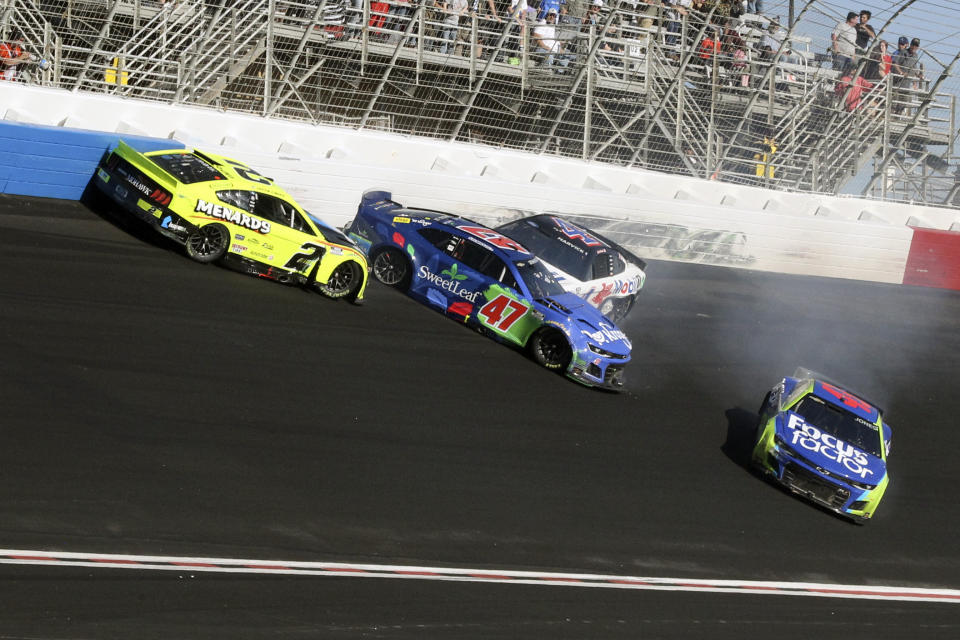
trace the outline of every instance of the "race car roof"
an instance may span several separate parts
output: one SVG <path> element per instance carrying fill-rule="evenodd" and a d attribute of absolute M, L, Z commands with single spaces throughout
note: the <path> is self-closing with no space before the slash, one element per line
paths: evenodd
<path fill-rule="evenodd" d="M 880 415 L 879 409 L 855 395 L 838 386 L 819 379 L 814 379 L 813 395 L 845 409 L 872 423 L 876 422 Z"/>
<path fill-rule="evenodd" d="M 573 223 L 560 216 L 552 214 L 539 214 L 519 219 L 507 224 L 524 223 L 530 224 L 546 235 L 576 243 L 577 247 L 591 255 L 612 249 L 618 252 L 628 261 L 633 263 L 641 269 L 646 270 L 646 262 L 621 246 L 598 233 L 585 227 Z M 501 228 L 507 227 L 502 224 Z"/>

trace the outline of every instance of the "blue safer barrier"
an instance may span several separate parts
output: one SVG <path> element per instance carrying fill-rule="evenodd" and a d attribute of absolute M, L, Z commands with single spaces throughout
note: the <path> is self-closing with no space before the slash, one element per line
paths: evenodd
<path fill-rule="evenodd" d="M 140 136 L 36 125 L 0 121 L 0 193 L 63 199 L 79 200 L 103 153 L 117 144 L 120 139 L 141 152 L 165 149 L 185 148 L 183 144 L 174 140 L 144 137 Z"/>

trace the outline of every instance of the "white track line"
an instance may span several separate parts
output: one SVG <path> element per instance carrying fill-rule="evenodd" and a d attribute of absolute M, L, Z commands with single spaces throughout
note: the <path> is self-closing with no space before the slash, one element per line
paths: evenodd
<path fill-rule="evenodd" d="M 328 576 L 432 580 L 649 590 L 782 595 L 950 603 L 960 604 L 960 590 L 887 586 L 847 585 L 823 583 L 696 579 L 521 571 L 348 563 L 161 556 L 131 555 L 0 549 L 0 564 L 11 564 L 195 572 Z"/>

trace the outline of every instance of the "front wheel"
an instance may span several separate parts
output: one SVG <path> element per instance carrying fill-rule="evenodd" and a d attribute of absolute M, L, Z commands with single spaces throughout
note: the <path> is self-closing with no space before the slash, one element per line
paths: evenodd
<path fill-rule="evenodd" d="M 412 278 L 412 274 L 409 261 L 401 252 L 393 248 L 386 248 L 376 253 L 372 262 L 372 273 L 378 281 L 386 285 L 403 290 L 408 289 Z"/>
<path fill-rule="evenodd" d="M 626 317 L 631 309 L 636 299 L 636 295 L 623 298 L 615 298 L 608 297 L 602 304 L 600 308 L 601 313 L 611 321 L 617 323 Z"/>
<path fill-rule="evenodd" d="M 213 223 L 196 229 L 189 234 L 186 239 L 186 252 L 191 259 L 201 263 L 210 263 L 221 259 L 228 252 L 230 241 L 230 233 L 224 225 Z"/>
<path fill-rule="evenodd" d="M 567 339 L 561 332 L 554 330 L 541 330 L 531 338 L 530 350 L 536 362 L 547 369 L 556 370 L 565 370 L 569 364 L 572 357 L 572 350 Z"/>
<path fill-rule="evenodd" d="M 317 287 L 321 293 L 331 298 L 355 297 L 361 286 L 363 281 L 362 267 L 356 262 L 351 260 L 342 263 L 335 268 L 326 283 L 317 283 Z"/>

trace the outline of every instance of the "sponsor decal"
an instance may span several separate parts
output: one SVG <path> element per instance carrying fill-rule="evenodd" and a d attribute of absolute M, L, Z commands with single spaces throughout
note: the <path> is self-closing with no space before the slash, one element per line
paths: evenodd
<path fill-rule="evenodd" d="M 601 287 L 599 291 L 590 299 L 590 303 L 595 306 L 599 306 L 603 301 L 613 293 L 614 289 L 614 283 L 604 283 Z"/>
<path fill-rule="evenodd" d="M 122 198 L 126 198 L 129 192 L 121 184 L 115 184 L 114 190 L 117 195 Z"/>
<path fill-rule="evenodd" d="M 245 236 L 241 234 L 235 234 L 235 236 L 234 236 L 236 240 L 241 241 L 245 240 Z"/>
<path fill-rule="evenodd" d="M 274 250 L 274 246 L 272 244 L 265 242 L 260 243 L 260 245 L 264 250 L 268 251 L 272 251 Z"/>
<path fill-rule="evenodd" d="M 243 252 L 247 251 L 247 247 L 243 245 L 237 244 L 233 244 L 232 243 L 231 250 L 240 253 L 238 252 Z"/>
<path fill-rule="evenodd" d="M 844 390 L 822 381 L 820 385 L 825 392 L 831 395 L 848 407 L 852 409 L 859 409 L 871 415 L 875 410 L 870 404 Z M 870 425 L 875 431 L 877 425 Z"/>
<path fill-rule="evenodd" d="M 450 269 L 441 271 L 441 275 L 445 275 L 449 276 L 453 280 L 463 280 L 467 279 L 467 275 L 458 273 L 458 264 L 454 263 Z"/>
<path fill-rule="evenodd" d="M 176 232 L 182 232 L 186 231 L 186 228 L 180 225 L 176 224 L 172 222 L 172 217 L 168 215 L 162 220 L 160 224 L 161 228 L 167 229 Z"/>
<path fill-rule="evenodd" d="M 154 192 L 149 187 L 125 169 L 122 165 L 118 165 L 117 170 L 125 179 L 128 183 L 136 189 L 149 197 Z"/>
<path fill-rule="evenodd" d="M 586 255 L 587 251 L 582 247 L 580 247 L 569 241 L 561 237 L 557 237 L 556 239 L 563 244 L 573 249 L 582 255 Z"/>
<path fill-rule="evenodd" d="M 398 232 L 394 232 L 392 236 L 392 240 L 398 245 L 402 248 L 406 243 L 404 236 Z"/>
<path fill-rule="evenodd" d="M 526 254 L 530 253 L 524 247 L 515 241 L 493 230 L 477 226 L 462 226 L 458 228 L 467 233 L 502 249 L 515 251 Z"/>
<path fill-rule="evenodd" d="M 868 455 L 855 447 L 842 441 L 830 434 L 820 431 L 817 427 L 805 422 L 799 415 L 791 413 L 787 425 L 792 432 L 789 444 L 793 446 L 799 446 L 805 449 L 822 455 L 841 464 L 847 470 L 864 480 L 868 474 L 873 475 L 873 471 L 867 468 L 868 460 Z"/>
<path fill-rule="evenodd" d="M 334 255 L 343 255 L 343 249 L 340 247 L 336 246 L 332 246 L 330 249 L 330 253 Z"/>
<path fill-rule="evenodd" d="M 585 230 L 560 218 L 552 217 L 554 221 L 563 234 L 572 240 L 577 240 L 587 246 L 602 246 L 603 243 Z"/>
<path fill-rule="evenodd" d="M 480 292 L 470 290 L 461 286 L 460 281 L 466 279 L 467 275 L 457 274 L 457 266 L 455 263 L 450 269 L 442 271 L 440 275 L 433 273 L 426 265 L 422 265 L 418 272 L 418 277 L 423 278 L 435 286 L 463 299 L 475 303 L 480 295 Z M 443 275 L 450 275 L 450 278 L 444 278 Z"/>
<path fill-rule="evenodd" d="M 599 330 L 595 332 L 590 332 L 581 328 L 581 333 L 591 339 L 598 346 L 622 340 L 629 345 L 630 343 L 626 336 L 622 331 L 607 323 L 601 321 Z"/>
<path fill-rule="evenodd" d="M 98 168 L 97 173 L 98 177 L 105 183 L 109 183 L 110 177 L 103 169 Z"/>
<path fill-rule="evenodd" d="M 137 202 L 137 206 L 143 210 L 157 218 L 160 218 L 162 214 L 162 210 L 161 210 L 147 202 L 143 200 L 138 198 Z"/>
<path fill-rule="evenodd" d="M 410 223 L 411 219 L 409 217 L 403 216 L 395 216 L 393 219 L 393 223 L 402 224 Z"/>
<path fill-rule="evenodd" d="M 214 204 L 198 198 L 195 211 L 200 212 L 209 217 L 218 218 L 263 234 L 270 233 L 271 227 L 271 223 L 267 221 L 256 218 L 240 211 L 230 209 L 229 207 Z"/>

